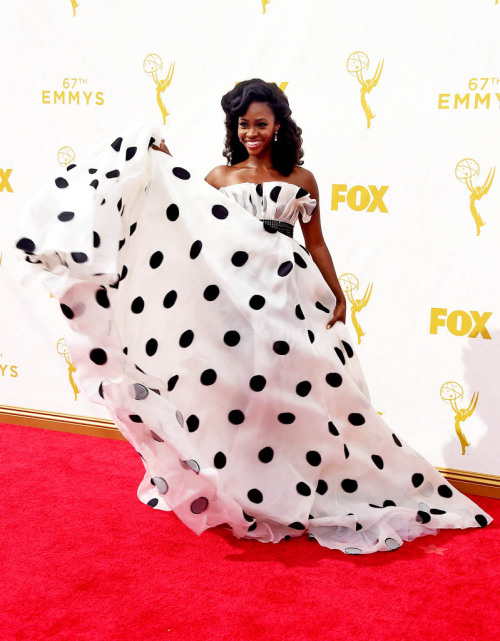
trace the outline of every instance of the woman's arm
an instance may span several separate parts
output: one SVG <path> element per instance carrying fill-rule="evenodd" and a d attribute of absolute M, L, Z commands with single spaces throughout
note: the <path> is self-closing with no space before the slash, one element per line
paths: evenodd
<path fill-rule="evenodd" d="M 319 201 L 319 193 L 318 186 L 313 174 L 303 168 L 300 172 L 300 185 L 310 193 L 311 197 L 315 199 L 317 204 L 313 214 L 309 222 L 305 223 L 299 218 L 301 227 L 305 242 L 305 246 L 310 253 L 324 278 L 326 282 L 336 297 L 336 304 L 333 316 L 329 321 L 327 325 L 328 329 L 332 327 L 335 322 L 339 320 L 345 323 L 346 311 L 346 301 L 340 285 L 330 253 L 324 239 L 321 227 Z"/>

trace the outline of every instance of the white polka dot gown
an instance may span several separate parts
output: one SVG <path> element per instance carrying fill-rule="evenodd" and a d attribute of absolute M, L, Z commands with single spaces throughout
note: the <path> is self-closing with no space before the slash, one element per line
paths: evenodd
<path fill-rule="evenodd" d="M 293 224 L 299 214 L 307 222 L 316 204 L 307 193 L 288 183 L 242 184 L 219 191 L 192 176 L 175 159 L 149 148 L 160 134 L 145 125 L 109 142 L 78 166 L 72 165 L 34 197 L 23 218 L 18 246 L 34 269 L 41 272 L 73 330 L 69 345 L 81 384 L 90 398 L 106 406 L 117 426 L 141 457 L 147 472 L 137 492 L 141 501 L 158 510 L 171 510 L 196 533 L 220 524 L 229 526 L 235 536 L 274 542 L 306 533 L 322 545 L 351 555 L 393 550 L 406 541 L 447 528 L 484 527 L 493 519 L 450 485 L 436 469 L 391 430 L 371 404 L 351 338 L 344 324 L 325 329 L 336 301 L 308 252 L 298 243 L 257 218 L 274 218 Z"/>

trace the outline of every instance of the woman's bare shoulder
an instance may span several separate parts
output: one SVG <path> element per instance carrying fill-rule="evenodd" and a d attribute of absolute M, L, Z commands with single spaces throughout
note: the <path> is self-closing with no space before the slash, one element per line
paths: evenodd
<path fill-rule="evenodd" d="M 225 165 L 219 165 L 211 170 L 207 175 L 205 179 L 209 184 L 218 189 L 226 185 L 229 176 L 231 172 L 232 167 Z"/>
<path fill-rule="evenodd" d="M 304 189 L 310 193 L 316 193 L 318 189 L 317 183 L 313 173 L 309 170 L 305 168 L 300 166 L 296 166 L 293 171 L 289 178 L 291 178 L 293 182 Z"/>

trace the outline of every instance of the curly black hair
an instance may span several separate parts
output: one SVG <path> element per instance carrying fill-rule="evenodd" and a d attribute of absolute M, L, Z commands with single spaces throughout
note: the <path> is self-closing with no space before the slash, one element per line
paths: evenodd
<path fill-rule="evenodd" d="M 246 159 L 249 155 L 246 149 L 238 137 L 238 119 L 245 113 L 252 102 L 266 102 L 272 110 L 277 121 L 280 125 L 277 141 L 272 143 L 271 152 L 271 160 L 274 168 L 281 174 L 286 176 L 290 175 L 296 165 L 303 165 L 303 156 L 301 130 L 292 118 L 288 100 L 283 91 L 274 83 L 268 83 L 260 79 L 257 78 L 240 82 L 230 91 L 222 97 L 221 104 L 225 113 L 226 139 L 223 154 L 227 159 L 229 165 L 234 165 Z"/>

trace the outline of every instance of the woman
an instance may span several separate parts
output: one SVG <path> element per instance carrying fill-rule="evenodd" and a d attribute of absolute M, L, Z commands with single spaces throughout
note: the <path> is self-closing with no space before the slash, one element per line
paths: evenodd
<path fill-rule="evenodd" d="M 485 527 L 492 518 L 448 483 L 427 461 L 393 433 L 369 402 L 368 391 L 345 324 L 345 303 L 320 227 L 317 186 L 311 173 L 300 167 L 300 131 L 292 120 L 285 95 L 274 85 L 255 80 L 240 83 L 223 98 L 227 129 L 226 152 L 229 164 L 210 171 L 206 183 L 193 181 L 189 172 L 168 156 L 148 151 L 160 136 L 146 127 L 118 138 L 82 166 L 72 167 L 36 198 L 24 220 L 25 235 L 17 242 L 28 262 L 44 273 L 75 333 L 69 347 L 82 385 L 91 397 L 107 406 L 118 427 L 142 457 L 147 472 L 139 488 L 139 499 L 157 509 L 172 510 L 197 533 L 221 523 L 231 528 L 235 536 L 275 542 L 307 532 L 322 545 L 351 555 L 392 550 L 409 540 L 447 528 Z M 290 237 L 299 217 L 307 250 Z"/>

